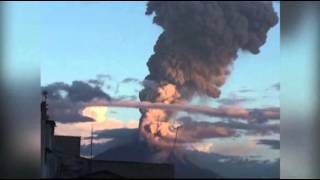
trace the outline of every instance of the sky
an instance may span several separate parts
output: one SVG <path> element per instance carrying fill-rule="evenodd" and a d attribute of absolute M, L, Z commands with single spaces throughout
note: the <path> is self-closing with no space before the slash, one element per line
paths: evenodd
<path fill-rule="evenodd" d="M 19 35 L 13 40 L 12 47 L 24 47 L 27 52 L 30 48 L 38 53 L 33 58 L 41 59 L 41 84 L 44 85 L 59 81 L 70 83 L 74 80 L 83 80 L 93 78 L 99 74 L 110 74 L 116 80 L 120 81 L 128 77 L 143 79 L 148 73 L 146 66 L 146 62 L 153 51 L 153 46 L 162 30 L 159 26 L 152 24 L 152 17 L 144 15 L 145 7 L 145 2 L 111 2 L 107 3 L 95 2 L 74 2 L 70 3 L 66 2 L 53 2 L 48 4 L 32 2 L 34 3 L 16 3 L 9 4 L 8 15 L 12 23 L 13 28 L 16 32 L 11 33 Z M 273 83 L 279 82 L 280 30 L 279 24 L 269 32 L 267 43 L 262 47 L 260 55 L 241 54 L 234 65 L 234 70 L 229 81 L 222 89 L 228 92 L 233 89 L 250 88 L 258 90 L 263 90 Z M 277 12 L 279 12 L 279 4 L 275 3 L 274 5 Z M 17 43 L 28 43 L 27 47 Z M 15 58 L 19 58 L 22 53 L 17 54 Z M 8 48 L 13 50 L 18 48 Z M 255 72 L 253 77 L 251 72 Z"/>
<path fill-rule="evenodd" d="M 63 82 L 71 85 L 73 81 L 85 81 L 97 79 L 104 77 L 105 83 L 101 87 L 104 92 L 111 96 L 125 99 L 130 97 L 137 100 L 138 92 L 142 87 L 139 83 L 148 73 L 146 62 L 153 53 L 153 47 L 162 31 L 160 27 L 152 23 L 152 16 L 145 16 L 146 2 L 52 2 L 48 3 L 34 2 L 23 2 L 21 3 L 11 3 L 7 5 L 7 18 L 11 23 L 7 28 L 12 29 L 8 35 L 11 40 L 7 46 L 13 59 L 25 59 L 25 63 L 32 65 L 40 61 L 41 86 L 44 87 L 56 82 Z M 227 83 L 221 88 L 222 92 L 220 99 L 226 99 L 247 108 L 280 107 L 279 93 L 280 83 L 280 27 L 279 23 L 269 31 L 266 44 L 261 48 L 261 54 L 255 55 L 244 52 L 239 52 L 239 56 L 233 66 L 233 70 Z M 198 144 L 194 150 L 230 155 L 251 157 L 255 156 L 263 160 L 277 160 L 280 155 L 280 149 L 272 149 L 267 146 L 255 144 L 258 139 L 269 139 L 280 140 L 280 134 L 262 135 L 248 135 L 236 138 L 218 139 L 208 139 Z M 128 109 L 100 107 L 100 108 L 86 110 L 87 116 L 95 118 L 97 121 L 95 126 L 96 130 L 123 128 L 136 128 L 141 114 L 137 109 Z M 56 134 L 88 136 L 90 123 L 86 122 L 58 123 Z M 219 106 L 219 101 L 206 97 L 197 97 L 192 100 L 192 104 L 204 104 L 215 107 Z M 214 122 L 218 119 L 198 115 L 202 121 Z M 274 3 L 274 8 L 280 17 L 279 3 Z M 96 143 L 106 143 L 108 139 L 98 139 Z M 129 78 L 137 81 L 124 82 Z"/>
<path fill-rule="evenodd" d="M 152 17 L 145 15 L 145 2 L 111 2 L 107 3 L 95 2 L 54 2 L 47 4 L 34 2 L 32 3 L 12 3 L 8 5 L 8 19 L 12 22 L 8 28 L 12 28 L 12 43 L 8 45 L 8 50 L 27 53 L 12 53 L 13 59 L 24 59 L 30 57 L 29 63 L 41 61 L 41 85 L 45 85 L 59 81 L 70 83 L 75 80 L 84 80 L 93 79 L 100 74 L 110 74 L 113 80 L 119 82 L 128 77 L 142 80 L 148 73 L 146 63 L 153 50 L 153 46 L 162 31 L 160 27 L 152 23 Z M 253 89 L 262 93 L 271 85 L 279 82 L 280 33 L 279 24 L 270 30 L 266 44 L 261 49 L 261 54 L 253 55 L 241 52 L 234 65 L 234 69 L 229 80 L 222 88 L 223 96 L 228 96 L 232 91 L 244 89 Z M 261 105 L 277 102 L 267 102 L 270 100 L 262 100 Z M 274 3 L 275 9 L 279 13 L 279 3 Z M 124 94 L 133 92 L 127 92 L 129 88 L 122 88 Z"/>

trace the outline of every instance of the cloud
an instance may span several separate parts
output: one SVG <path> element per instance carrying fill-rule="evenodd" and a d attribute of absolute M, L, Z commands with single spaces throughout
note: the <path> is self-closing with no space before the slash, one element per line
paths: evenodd
<path fill-rule="evenodd" d="M 218 124 L 214 123 L 207 122 L 201 121 L 202 122 L 197 121 L 193 121 L 191 117 L 186 116 L 178 119 L 177 121 L 179 121 L 183 124 L 179 130 L 178 133 L 177 142 L 184 142 L 182 143 L 189 142 L 196 142 L 200 141 L 204 139 L 213 138 L 217 138 L 237 136 L 236 131 L 228 127 L 220 126 Z"/>
<path fill-rule="evenodd" d="M 251 98 L 223 98 L 216 100 L 216 101 L 223 105 L 234 105 L 247 102 L 255 100 Z"/>
<path fill-rule="evenodd" d="M 259 129 L 259 128 L 242 126 L 238 125 L 232 125 L 225 123 L 217 123 L 193 121 L 190 117 L 184 117 L 177 120 L 183 122 L 183 126 L 179 129 L 177 137 L 177 145 L 180 145 L 188 143 L 192 143 L 193 149 L 202 152 L 209 152 L 213 151 L 213 144 L 209 144 L 201 143 L 202 140 L 214 138 L 221 138 L 236 137 L 240 134 L 236 131 L 240 129 L 255 130 Z M 95 139 L 113 139 L 105 144 L 102 148 L 108 148 L 120 145 L 126 143 L 134 141 L 138 136 L 138 121 L 134 121 L 136 122 L 132 122 L 133 125 L 131 129 L 127 128 L 107 129 L 95 131 Z M 164 139 L 173 143 L 174 139 L 168 137 Z M 129 122 L 126 127 L 131 127 Z"/>
<path fill-rule="evenodd" d="M 146 15 L 153 16 L 153 22 L 161 27 L 163 31 L 154 47 L 154 54 L 151 55 L 147 63 L 150 74 L 146 77 L 164 83 L 169 82 L 178 86 L 192 86 L 192 90 L 200 94 L 205 94 L 214 97 L 218 97 L 220 93 L 218 88 L 224 84 L 230 73 L 228 66 L 232 66 L 239 50 L 243 50 L 256 54 L 260 53 L 260 48 L 266 41 L 268 30 L 278 23 L 278 17 L 273 8 L 271 3 L 267 3 L 237 2 L 229 3 L 206 1 L 207 2 L 194 1 L 190 3 L 178 2 L 173 3 L 165 2 L 148 2 Z"/>
<path fill-rule="evenodd" d="M 238 130 L 244 130 L 248 131 L 247 134 L 263 135 L 275 133 L 275 134 L 279 134 L 280 132 L 280 125 L 278 124 L 264 124 L 252 122 L 248 122 L 246 123 L 240 122 L 230 119 L 229 119 L 225 122 L 217 122 L 213 124 L 217 124 L 215 125 L 220 126 Z"/>
<path fill-rule="evenodd" d="M 155 81 L 146 79 L 144 81 L 143 79 L 142 85 L 147 88 L 154 89 L 152 90 L 157 90 L 159 85 L 159 83 Z"/>
<path fill-rule="evenodd" d="M 120 95 L 122 96 L 115 97 L 112 99 L 120 101 L 123 100 L 136 100 L 139 98 L 135 95 Z"/>
<path fill-rule="evenodd" d="M 141 91 L 136 89 L 138 86 L 138 88 L 142 86 L 142 81 L 136 78 L 128 77 L 119 82 L 117 82 L 114 93 L 117 94 L 119 93 L 121 87 L 121 89 L 132 89 L 135 94 L 140 92 Z M 126 96 L 115 98 L 118 99 L 127 99 L 136 100 L 137 98 L 137 96 L 133 95 L 126 95 Z M 121 86 L 127 86 L 125 88 Z M 134 84 L 134 88 L 133 86 Z"/>
<path fill-rule="evenodd" d="M 190 149 L 191 147 L 191 150 L 205 153 L 209 153 L 213 152 L 214 147 L 213 143 L 192 143 Z"/>
<path fill-rule="evenodd" d="M 109 90 L 113 87 L 110 85 L 106 85 L 106 89 Z"/>
<path fill-rule="evenodd" d="M 280 149 L 280 141 L 278 140 L 266 139 L 262 139 L 258 141 L 257 144 L 265 145 L 269 146 L 273 149 Z"/>
<path fill-rule="evenodd" d="M 196 144 L 201 141 L 205 139 L 213 138 L 232 137 L 236 136 L 236 131 L 228 127 L 220 126 L 214 123 L 204 122 L 200 122 L 192 121 L 189 117 L 185 117 L 178 120 L 183 121 L 183 126 L 179 129 L 177 137 L 177 144 L 194 143 Z M 113 146 L 121 144 L 125 142 L 136 140 L 138 136 L 138 121 L 127 123 L 126 128 L 109 129 L 99 130 L 95 131 L 95 139 L 111 139 L 113 140 L 107 143 L 108 144 L 112 142 Z M 167 137 L 166 136 L 165 141 L 172 142 L 172 144 L 175 138 Z M 199 148 L 198 150 L 200 150 L 200 146 Z"/>
<path fill-rule="evenodd" d="M 74 102 L 87 102 L 95 98 L 99 98 L 109 100 L 111 99 L 109 95 L 102 91 L 103 90 L 99 87 L 93 87 L 88 84 L 88 83 L 81 81 L 73 81 L 71 85 L 61 82 L 53 83 L 42 88 L 42 89 L 47 91 L 48 93 L 48 98 L 51 99 L 65 99 L 65 98 L 69 99 Z M 65 96 L 61 93 L 66 93 Z"/>
<path fill-rule="evenodd" d="M 89 83 L 81 81 L 73 81 L 71 85 L 61 82 L 53 83 L 41 88 L 48 92 L 48 112 L 51 117 L 55 121 L 64 123 L 77 122 L 93 121 L 93 118 L 85 117 L 80 114 L 82 109 L 84 108 L 86 103 L 96 98 L 107 100 L 111 100 L 110 96 L 104 92 L 103 92 L 101 88 L 97 86 L 92 88 Z"/>
<path fill-rule="evenodd" d="M 132 100 L 124 101 L 111 101 L 99 100 L 95 100 L 88 103 L 88 105 L 94 105 L 114 107 L 138 108 L 141 109 L 161 109 L 172 112 L 179 111 L 183 111 L 193 113 L 199 113 L 215 117 L 223 117 L 247 119 L 255 120 L 259 120 L 259 118 L 268 119 L 273 119 L 280 120 L 280 108 L 276 107 L 272 108 L 256 109 L 246 109 L 242 107 L 238 106 L 227 106 L 215 108 L 207 106 L 180 104 L 153 103 L 146 101 L 130 101 Z"/>
<path fill-rule="evenodd" d="M 117 94 L 119 93 L 120 83 L 117 83 L 115 89 L 114 93 Z"/>
<path fill-rule="evenodd" d="M 261 160 L 257 160 L 246 158 L 244 158 L 241 156 L 223 155 L 215 153 L 210 153 L 195 151 L 188 151 L 186 155 L 198 165 L 203 168 L 207 168 L 219 174 L 225 178 L 280 178 L 280 159 L 278 158 L 272 161 L 268 160 L 267 161 Z M 229 147 L 232 149 L 237 149 L 237 147 Z M 241 149 L 249 149 L 245 148 L 241 147 Z"/>
<path fill-rule="evenodd" d="M 93 85 L 97 87 L 102 87 L 104 85 L 104 81 L 103 80 L 95 79 L 92 79 L 88 80 L 88 83 Z"/>
<path fill-rule="evenodd" d="M 112 80 L 112 76 L 108 74 L 98 74 L 97 77 L 99 79 L 103 79 Z"/>
<path fill-rule="evenodd" d="M 70 99 L 75 102 L 82 101 L 87 102 L 95 98 L 110 100 L 111 98 L 109 95 L 102 91 L 102 89 L 98 87 L 92 87 L 86 83 L 81 81 L 73 81 L 71 86 L 69 86 L 68 93 Z"/>
<path fill-rule="evenodd" d="M 107 120 L 103 122 L 87 122 L 65 123 L 61 123 L 57 122 L 56 125 L 57 125 L 55 129 L 56 134 L 61 135 L 69 135 L 74 136 L 89 137 L 91 133 L 91 126 L 93 126 L 93 129 L 98 138 L 110 138 L 108 137 L 100 137 L 99 134 L 100 131 L 105 131 L 114 129 L 131 128 L 137 128 L 138 126 L 138 121 L 134 120 L 126 122 L 122 120 L 117 119 L 113 118 L 107 118 Z"/>
<path fill-rule="evenodd" d="M 250 89 L 242 89 L 237 92 L 243 93 L 254 92 L 254 90 Z"/>
<path fill-rule="evenodd" d="M 252 123 L 250 122 L 246 123 L 238 122 L 234 120 L 228 120 L 225 122 L 221 121 L 217 122 L 199 121 L 196 121 L 189 116 L 185 116 L 175 120 L 180 122 L 182 125 L 178 132 L 177 142 L 183 142 L 181 143 L 190 142 L 197 142 L 201 141 L 205 139 L 216 138 L 231 137 L 235 137 L 240 136 L 240 130 L 244 130 L 246 135 L 263 135 L 275 133 L 278 134 L 280 133 L 280 128 L 279 124 L 274 124 L 270 125 L 266 124 Z"/>
<path fill-rule="evenodd" d="M 49 102 L 48 109 L 48 113 L 51 119 L 57 122 L 65 123 L 80 122 L 89 122 L 94 121 L 92 118 L 83 116 L 80 113 L 81 109 L 85 108 L 84 107 L 84 104 L 80 103 L 75 103 L 73 102 L 69 99 L 62 99 L 58 100 L 50 100 Z"/>
<path fill-rule="evenodd" d="M 110 75 L 106 74 L 98 74 L 95 79 L 90 79 L 87 81 L 86 81 L 88 84 L 93 86 L 94 87 L 103 88 L 105 85 L 105 88 L 109 90 L 110 88 L 111 90 L 111 85 L 105 83 L 107 79 L 108 82 L 112 81 L 112 77 Z"/>
<path fill-rule="evenodd" d="M 269 89 L 272 90 L 280 91 L 280 82 L 278 82 L 274 84 L 269 87 L 268 89 L 269 91 Z"/>
<path fill-rule="evenodd" d="M 280 90 L 280 82 L 277 83 L 272 86 L 277 90 Z"/>
<path fill-rule="evenodd" d="M 126 78 L 122 80 L 121 83 L 131 83 L 131 82 L 135 83 L 139 83 L 142 82 L 138 79 L 134 78 Z"/>
<path fill-rule="evenodd" d="M 256 100 L 252 98 L 238 96 L 237 94 L 233 93 L 229 96 L 231 97 L 224 98 L 220 98 L 215 101 L 217 102 L 224 106 L 227 106 L 234 105 L 232 106 L 239 105 L 242 103 L 250 102 Z"/>
<path fill-rule="evenodd" d="M 256 145 L 255 141 L 251 140 L 245 140 L 245 142 L 237 141 L 236 141 L 232 143 L 227 143 L 223 145 L 220 144 L 216 146 L 213 152 L 216 153 L 226 155 L 241 156 L 245 156 L 250 154 L 255 151 L 256 151 Z"/>

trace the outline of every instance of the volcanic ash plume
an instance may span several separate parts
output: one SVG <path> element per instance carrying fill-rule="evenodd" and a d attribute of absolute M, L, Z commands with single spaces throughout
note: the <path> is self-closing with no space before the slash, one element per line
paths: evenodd
<path fill-rule="evenodd" d="M 148 82 L 154 82 L 155 86 L 146 86 L 140 93 L 140 101 L 159 102 L 169 104 L 183 104 L 189 101 L 195 93 L 199 95 L 207 95 L 215 98 L 219 97 L 220 93 L 219 87 L 223 85 L 230 73 L 233 62 L 237 57 L 238 50 L 248 51 L 254 54 L 259 54 L 259 48 L 265 43 L 268 30 L 278 22 L 278 18 L 272 6 L 272 2 L 218 2 L 208 1 L 200 2 L 196 1 L 188 2 L 182 2 L 148 2 L 146 13 L 148 15 L 154 15 L 153 22 L 163 28 L 163 32 L 158 39 L 154 48 L 154 53 L 147 63 L 150 73 L 145 79 Z M 142 116 L 140 120 L 140 131 L 144 138 L 153 144 L 163 144 L 162 140 L 175 135 L 175 131 L 171 127 L 174 112 L 169 112 L 159 109 L 155 109 L 145 110 L 141 109 Z"/>

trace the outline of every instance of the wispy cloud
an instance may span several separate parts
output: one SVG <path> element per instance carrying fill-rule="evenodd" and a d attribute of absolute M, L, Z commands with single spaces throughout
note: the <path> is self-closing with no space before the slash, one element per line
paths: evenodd
<path fill-rule="evenodd" d="M 255 90 L 251 89 L 242 89 L 237 92 L 244 93 L 255 92 Z"/>
<path fill-rule="evenodd" d="M 254 101 L 256 99 L 245 97 L 237 97 L 235 98 L 222 98 L 217 100 L 215 100 L 219 103 L 223 105 L 237 105 L 243 103 Z"/>
<path fill-rule="evenodd" d="M 97 77 L 99 79 L 103 79 L 112 80 L 112 76 L 108 74 L 98 74 Z"/>
<path fill-rule="evenodd" d="M 122 80 L 121 83 L 131 83 L 131 82 L 135 83 L 139 83 L 142 82 L 138 79 L 134 78 L 126 78 Z"/>
<path fill-rule="evenodd" d="M 280 82 L 276 82 L 278 83 L 273 84 L 268 88 L 266 89 L 269 90 L 273 90 L 280 91 Z"/>
<path fill-rule="evenodd" d="M 119 101 L 122 100 L 136 100 L 139 98 L 135 95 L 122 95 L 120 96 L 112 98 Z"/>

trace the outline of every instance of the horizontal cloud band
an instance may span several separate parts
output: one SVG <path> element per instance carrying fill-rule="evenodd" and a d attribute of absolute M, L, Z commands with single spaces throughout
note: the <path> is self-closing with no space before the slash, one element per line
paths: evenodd
<path fill-rule="evenodd" d="M 280 120 L 280 108 L 276 107 L 276 108 L 252 109 L 247 109 L 239 107 L 231 107 L 233 106 L 215 108 L 207 106 L 193 105 L 176 104 L 154 103 L 149 102 L 145 101 L 139 102 L 141 101 L 115 101 L 100 100 L 89 103 L 88 105 L 116 107 L 132 108 L 147 109 L 163 109 L 167 111 L 182 111 L 196 113 L 200 113 L 205 114 L 209 116 L 222 117 L 238 118 L 245 119 L 257 119 L 262 120 L 260 119 Z"/>

